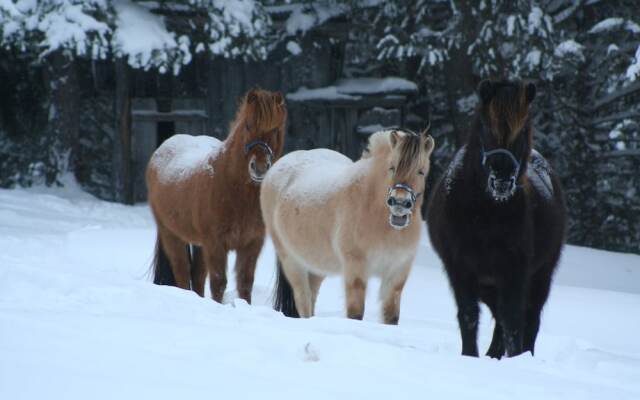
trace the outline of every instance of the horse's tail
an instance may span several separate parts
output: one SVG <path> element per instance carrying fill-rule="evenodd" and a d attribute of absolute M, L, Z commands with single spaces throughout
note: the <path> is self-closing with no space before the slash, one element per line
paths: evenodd
<path fill-rule="evenodd" d="M 298 312 L 296 308 L 293 290 L 283 271 L 281 262 L 277 258 L 277 278 L 275 290 L 274 310 L 283 312 L 284 315 L 288 317 L 299 318 Z"/>
<path fill-rule="evenodd" d="M 155 252 L 152 264 L 153 272 L 153 280 L 154 284 L 163 285 L 176 286 L 176 281 L 168 258 L 164 250 L 158 235 L 156 242 Z"/>

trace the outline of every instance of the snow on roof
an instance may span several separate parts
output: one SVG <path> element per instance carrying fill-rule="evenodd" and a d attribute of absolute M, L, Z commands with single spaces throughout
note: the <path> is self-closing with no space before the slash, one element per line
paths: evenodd
<path fill-rule="evenodd" d="M 187 179 L 196 173 L 202 171 L 206 171 L 213 176 L 214 170 L 209 161 L 215 160 L 223 148 L 223 142 L 215 138 L 208 136 L 194 136 L 182 134 L 172 136 L 163 143 L 153 154 L 150 161 L 151 165 L 156 169 L 160 181 L 164 183 L 173 183 Z"/>
<path fill-rule="evenodd" d="M 359 131 L 357 132 L 362 134 L 369 135 L 373 134 L 377 132 L 383 131 L 388 128 L 386 127 L 385 127 L 380 124 L 372 124 L 370 125 L 360 126 L 356 129 Z"/>
<path fill-rule="evenodd" d="M 399 77 L 388 77 L 386 78 L 359 78 L 343 79 L 338 81 L 338 88 L 340 92 L 351 94 L 375 94 L 392 93 L 396 94 L 401 93 L 415 93 L 419 89 L 415 83 Z"/>
<path fill-rule="evenodd" d="M 288 94 L 287 99 L 294 101 L 323 100 L 351 100 L 355 101 L 360 100 L 362 95 L 391 94 L 408 94 L 417 92 L 418 89 L 416 84 L 403 78 L 393 77 L 385 78 L 356 78 L 342 79 L 337 81 L 336 85 L 321 88 L 311 89 L 304 87 L 299 88 L 296 92 Z"/>
<path fill-rule="evenodd" d="M 340 93 L 336 86 L 332 86 L 314 89 L 309 89 L 303 86 L 293 93 L 287 94 L 287 99 L 294 101 L 324 100 L 358 100 L 362 97 L 347 95 L 349 94 Z"/>

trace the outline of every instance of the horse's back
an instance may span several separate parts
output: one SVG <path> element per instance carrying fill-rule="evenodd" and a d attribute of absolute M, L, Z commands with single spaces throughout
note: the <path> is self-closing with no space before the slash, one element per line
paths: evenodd
<path fill-rule="evenodd" d="M 349 158 L 337 152 L 326 149 L 314 149 L 310 150 L 295 151 L 284 156 L 270 169 L 263 183 L 263 188 L 267 187 L 280 193 L 287 193 L 287 198 L 299 200 L 306 199 L 310 201 L 319 200 L 349 183 L 349 167 L 354 164 Z"/>
<path fill-rule="evenodd" d="M 336 223 L 338 194 L 341 188 L 345 188 L 351 180 L 349 167 L 353 166 L 353 162 L 342 154 L 326 149 L 315 149 L 307 151 L 296 151 L 288 154 L 277 161 L 267 174 L 261 188 L 261 205 L 265 224 L 279 251 L 287 254 L 297 260 L 299 264 L 317 273 L 337 273 L 339 269 L 339 260 L 335 254 L 332 241 L 336 237 L 335 229 L 340 225 Z"/>
<path fill-rule="evenodd" d="M 189 179 L 197 173 L 205 172 L 211 175 L 214 173 L 211 162 L 215 160 L 223 146 L 223 142 L 210 136 L 196 136 L 181 134 L 177 134 L 164 141 L 153 154 L 149 162 L 148 169 L 154 172 L 157 177 L 158 183 L 166 185 L 182 182 Z"/>

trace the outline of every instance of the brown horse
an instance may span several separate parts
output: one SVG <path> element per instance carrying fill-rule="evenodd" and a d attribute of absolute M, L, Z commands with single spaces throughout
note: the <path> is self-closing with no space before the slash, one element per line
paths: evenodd
<path fill-rule="evenodd" d="M 283 95 L 254 88 L 245 96 L 231 125 L 229 137 L 223 142 L 208 136 L 175 135 L 163 143 L 151 156 L 146 175 L 150 205 L 157 224 L 157 239 L 154 263 L 154 283 L 177 286 L 184 289 L 190 288 L 203 297 L 205 280 L 208 270 L 213 300 L 222 302 L 227 282 L 226 274 L 227 254 L 231 249 L 237 252 L 236 267 L 237 289 L 240 297 L 250 303 L 256 262 L 264 242 L 265 232 L 259 201 L 260 184 L 271 165 L 282 154 L 287 113 Z"/>

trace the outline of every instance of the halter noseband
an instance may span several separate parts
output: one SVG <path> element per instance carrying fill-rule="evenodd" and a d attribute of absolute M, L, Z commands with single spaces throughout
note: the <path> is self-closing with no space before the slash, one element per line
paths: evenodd
<path fill-rule="evenodd" d="M 510 160 L 513 164 L 515 168 L 515 176 L 518 176 L 521 165 L 517 159 L 512 152 L 506 149 L 496 149 L 489 151 L 485 151 L 483 145 L 481 151 L 482 160 L 481 163 L 484 168 L 489 157 L 499 154 L 503 154 L 509 157 Z"/>
<path fill-rule="evenodd" d="M 503 154 L 507 156 L 510 160 L 515 168 L 515 172 L 514 176 L 518 176 L 520 171 L 521 165 L 520 161 L 518 160 L 512 152 L 506 149 L 500 148 L 488 151 L 485 150 L 484 142 L 482 138 L 482 132 L 479 136 L 481 148 L 481 164 L 485 169 L 487 160 L 491 157 L 499 154 Z M 486 129 L 483 124 L 482 126 L 483 130 Z"/>
<path fill-rule="evenodd" d="M 417 199 L 421 194 L 422 193 L 417 193 L 409 186 L 405 184 L 401 183 L 397 183 L 395 184 L 389 188 L 388 195 L 390 195 L 392 191 L 397 189 L 401 189 L 409 193 L 410 196 L 413 203 L 415 204 Z"/>
<path fill-rule="evenodd" d="M 261 140 L 255 140 L 245 145 L 245 154 L 248 154 L 250 150 L 254 147 L 258 146 L 261 147 L 270 158 L 273 158 L 274 156 L 273 150 L 271 148 L 267 143 Z"/>

